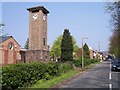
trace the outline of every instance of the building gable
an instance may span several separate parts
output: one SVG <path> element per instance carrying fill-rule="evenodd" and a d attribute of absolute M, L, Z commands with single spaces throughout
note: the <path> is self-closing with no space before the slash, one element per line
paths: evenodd
<path fill-rule="evenodd" d="M 4 43 L 5 42 L 9 39 L 11 38 L 11 40 L 12 38 L 14 42 L 20 47 L 20 46 L 16 40 L 11 36 L 4 36 L 0 37 L 0 43 Z"/>

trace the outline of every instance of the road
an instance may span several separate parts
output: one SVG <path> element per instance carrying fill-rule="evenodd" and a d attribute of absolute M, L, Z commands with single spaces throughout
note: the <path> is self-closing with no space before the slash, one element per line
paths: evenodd
<path fill-rule="evenodd" d="M 108 90 L 112 90 L 113 88 L 117 88 L 115 89 L 120 90 L 120 72 L 115 72 L 111 71 L 110 66 L 110 62 L 106 61 L 105 61 L 101 63 L 96 65 L 92 68 L 88 70 L 87 70 L 81 74 L 76 78 L 71 80 L 63 85 L 61 85 L 57 88 L 102 88 L 100 89 L 104 88 Z"/>

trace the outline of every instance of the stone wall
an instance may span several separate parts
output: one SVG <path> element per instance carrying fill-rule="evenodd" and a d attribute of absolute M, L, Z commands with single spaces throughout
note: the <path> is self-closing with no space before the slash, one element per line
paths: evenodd
<path fill-rule="evenodd" d="M 26 53 L 26 61 L 24 62 L 45 62 L 49 61 L 49 51 L 43 50 L 27 50 Z"/>

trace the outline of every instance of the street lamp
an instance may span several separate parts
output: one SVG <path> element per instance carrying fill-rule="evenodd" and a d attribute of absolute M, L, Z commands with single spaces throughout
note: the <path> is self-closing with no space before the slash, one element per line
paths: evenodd
<path fill-rule="evenodd" d="M 83 44 L 83 39 L 88 39 L 88 37 L 82 37 L 82 68 L 84 68 L 84 55 Z"/>

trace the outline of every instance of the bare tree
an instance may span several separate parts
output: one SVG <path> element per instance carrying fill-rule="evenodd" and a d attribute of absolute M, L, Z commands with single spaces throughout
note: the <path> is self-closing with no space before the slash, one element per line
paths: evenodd
<path fill-rule="evenodd" d="M 106 7 L 106 11 L 111 15 L 111 23 L 110 24 L 112 32 L 112 36 L 110 38 L 109 51 L 110 53 L 115 55 L 115 56 L 120 58 L 120 1 L 116 2 L 110 3 L 108 3 Z"/>

